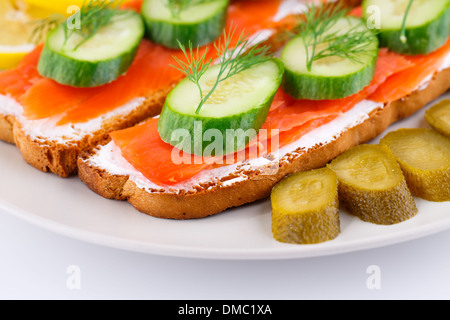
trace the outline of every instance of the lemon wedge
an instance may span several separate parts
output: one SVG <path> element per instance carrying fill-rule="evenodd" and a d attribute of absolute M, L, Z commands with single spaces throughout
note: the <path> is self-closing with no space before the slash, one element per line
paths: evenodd
<path fill-rule="evenodd" d="M 29 52 L 34 49 L 35 44 L 31 43 L 30 40 L 33 29 L 35 26 L 33 22 L 44 18 L 52 14 L 48 10 L 32 6 L 23 1 L 15 0 L 0 0 L 0 70 L 14 68 L 23 58 Z"/>
<path fill-rule="evenodd" d="M 44 8 L 45 9 L 53 12 L 54 13 L 59 13 L 65 15 L 72 13 L 67 10 L 71 8 L 69 7 L 76 6 L 81 7 L 83 4 L 84 0 L 24 0 L 30 5 L 36 7 Z"/>
<path fill-rule="evenodd" d="M 85 0 L 26 0 L 27 3 L 33 6 L 38 7 L 45 8 L 45 9 L 53 11 L 53 13 L 57 13 L 65 15 L 69 15 L 73 13 L 74 6 L 82 7 Z M 126 0 L 122 2 L 125 3 L 130 1 Z"/>

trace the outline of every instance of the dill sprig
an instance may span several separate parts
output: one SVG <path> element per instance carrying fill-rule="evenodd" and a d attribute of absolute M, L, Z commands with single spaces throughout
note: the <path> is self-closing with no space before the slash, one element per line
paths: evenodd
<path fill-rule="evenodd" d="M 400 36 L 400 40 L 402 43 L 406 43 L 407 42 L 406 31 L 406 24 L 408 16 L 414 0 L 410 0 L 404 16 L 402 23 L 401 31 Z"/>
<path fill-rule="evenodd" d="M 118 16 L 127 14 L 128 11 L 119 9 L 124 0 L 85 0 L 79 11 L 67 18 L 62 15 L 56 14 L 36 22 L 36 26 L 32 32 L 31 37 L 33 43 L 40 42 L 49 31 L 60 25 L 63 27 L 65 37 L 63 46 L 65 46 L 70 38 L 75 34 L 80 35 L 83 39 L 71 50 L 75 51 L 85 43 L 95 36 L 101 28 L 106 26 L 113 22 L 113 18 Z M 79 20 L 79 24 L 72 25 L 68 22 L 75 22 Z"/>
<path fill-rule="evenodd" d="M 189 41 L 189 51 L 188 53 L 184 45 L 178 42 L 181 49 L 183 53 L 186 58 L 186 61 L 183 61 L 177 57 L 174 56 L 175 61 L 177 62 L 179 66 L 170 65 L 180 71 L 191 81 L 195 84 L 199 90 L 201 102 L 196 112 L 198 114 L 202 106 L 205 102 L 203 95 L 203 91 L 200 85 L 200 80 L 204 74 L 208 69 L 212 63 L 212 59 L 206 60 L 207 54 L 207 50 L 204 51 L 203 55 L 200 56 L 199 49 L 199 45 L 195 51 L 191 41 Z"/>
<path fill-rule="evenodd" d="M 123 0 L 96 0 L 89 0 L 89 3 L 85 0 L 80 10 L 75 14 L 74 19 L 79 19 L 80 23 L 79 28 L 69 27 L 66 22 L 64 29 L 65 35 L 65 40 L 64 44 L 65 46 L 69 38 L 75 34 L 78 34 L 82 36 L 83 40 L 76 45 L 73 50 L 75 51 L 85 43 L 95 36 L 102 27 L 109 25 L 114 17 L 128 13 L 127 11 L 118 9 L 123 2 Z"/>
<path fill-rule="evenodd" d="M 167 0 L 166 6 L 168 7 L 171 12 L 172 16 L 176 18 L 179 18 L 180 14 L 184 11 L 191 7 L 203 4 L 214 1 L 215 0 Z"/>
<path fill-rule="evenodd" d="M 270 59 L 268 46 L 253 45 L 243 31 L 240 35 L 235 46 L 231 48 L 232 40 L 235 36 L 236 29 L 232 26 L 229 32 L 224 31 L 224 36 L 214 43 L 215 50 L 217 50 L 219 57 L 218 61 L 219 67 L 219 72 L 211 89 L 205 94 L 201 86 L 200 81 L 205 72 L 211 67 L 213 61 L 211 57 L 207 62 L 207 50 L 200 56 L 198 46 L 195 51 L 189 42 L 189 52 L 179 41 L 179 45 L 184 54 L 186 61 L 182 61 L 176 57 L 174 57 L 179 66 L 172 66 L 180 71 L 191 81 L 197 86 L 200 94 L 200 102 L 196 110 L 198 115 L 202 108 L 215 91 L 221 82 L 225 81 L 231 77 L 260 63 L 264 62 Z"/>
<path fill-rule="evenodd" d="M 32 31 L 30 37 L 30 42 L 36 44 L 37 44 L 41 42 L 45 39 L 45 35 L 49 33 L 48 32 L 56 27 L 65 21 L 67 19 L 62 15 L 58 14 L 54 14 L 46 18 L 40 20 L 34 21 L 31 23 L 35 26 Z"/>
<path fill-rule="evenodd" d="M 361 30 L 360 26 L 355 26 L 343 34 L 340 30 L 333 32 L 330 31 L 340 19 L 346 16 L 350 12 L 339 5 L 332 7 L 311 5 L 305 14 L 300 24 L 294 29 L 302 38 L 304 43 L 307 59 L 306 63 L 308 71 L 311 71 L 314 62 L 330 57 L 337 57 L 349 59 L 355 62 L 360 62 L 361 55 L 368 54 L 372 51 L 372 42 L 369 40 L 373 38 L 373 31 L 366 29 Z"/>

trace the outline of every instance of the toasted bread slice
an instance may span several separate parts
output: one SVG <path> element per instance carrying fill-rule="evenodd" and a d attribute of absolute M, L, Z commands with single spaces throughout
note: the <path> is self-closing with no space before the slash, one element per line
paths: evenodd
<path fill-rule="evenodd" d="M 14 144 L 14 136 L 13 132 L 14 122 L 14 116 L 0 114 L 0 140 L 10 143 Z"/>
<path fill-rule="evenodd" d="M 109 132 L 127 127 L 132 126 L 149 117 L 159 114 L 164 102 L 165 97 L 170 89 L 156 92 L 150 97 L 145 98 L 143 102 L 136 103 L 128 109 L 126 113 L 117 113 L 113 112 L 99 121 L 95 121 L 88 128 L 78 127 L 74 125 L 66 125 L 66 128 L 61 133 L 55 132 L 54 123 L 49 123 L 50 128 L 43 128 L 46 122 L 34 121 L 30 121 L 21 117 L 14 118 L 10 117 L 13 130 L 13 140 L 20 151 L 25 161 L 36 168 L 44 172 L 51 172 L 63 177 L 67 177 L 77 172 L 77 158 L 81 152 L 90 150 L 97 145 L 107 142 Z"/>
<path fill-rule="evenodd" d="M 445 69 L 435 74 L 426 87 L 421 87 L 411 94 L 397 101 L 387 104 L 377 104 L 366 101 L 332 122 L 311 132 L 303 145 L 300 140 L 296 149 L 281 154 L 276 164 L 277 170 L 272 174 L 264 174 L 266 166 L 252 166 L 247 163 L 211 170 L 193 178 L 185 183 L 169 187 L 160 187 L 153 184 L 136 171 L 121 155 L 120 151 L 112 142 L 96 149 L 91 153 L 85 153 L 78 159 L 79 177 L 90 189 L 106 198 L 120 200 L 128 200 L 137 210 L 155 217 L 177 219 L 201 218 L 221 212 L 232 207 L 238 206 L 268 197 L 274 185 L 287 175 L 297 172 L 323 167 L 330 161 L 351 147 L 371 140 L 379 135 L 393 123 L 411 115 L 450 89 L 450 69 Z M 342 130 L 336 130 L 340 126 Z"/>

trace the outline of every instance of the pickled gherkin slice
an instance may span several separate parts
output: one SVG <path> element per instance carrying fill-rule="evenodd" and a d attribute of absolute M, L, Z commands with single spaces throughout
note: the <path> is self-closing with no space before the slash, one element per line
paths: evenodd
<path fill-rule="evenodd" d="M 383 145 L 388 146 L 398 161 L 404 173 L 405 178 L 412 194 L 423 199 L 436 202 L 450 201 L 450 139 L 431 129 L 402 129 L 388 133 L 379 143 Z"/>
<path fill-rule="evenodd" d="M 365 221 L 381 225 L 389 225 L 398 223 L 409 219 L 417 214 L 417 208 L 413 196 L 408 188 L 404 177 L 400 167 L 393 155 L 386 146 L 374 145 L 359 145 L 348 150 L 332 161 L 328 166 L 331 169 L 336 173 L 339 184 L 339 202 L 350 213 Z"/>
<path fill-rule="evenodd" d="M 335 173 L 327 168 L 322 168 L 314 170 L 296 173 L 284 179 L 274 187 L 271 194 L 272 214 L 272 227 L 273 237 L 280 242 L 302 244 L 312 244 L 324 242 L 335 238 L 340 234 L 339 204 L 337 188 L 337 181 Z"/>
<path fill-rule="evenodd" d="M 438 131 L 450 138 L 450 99 L 443 100 L 426 111 L 425 116 L 426 121 L 437 131 Z"/>

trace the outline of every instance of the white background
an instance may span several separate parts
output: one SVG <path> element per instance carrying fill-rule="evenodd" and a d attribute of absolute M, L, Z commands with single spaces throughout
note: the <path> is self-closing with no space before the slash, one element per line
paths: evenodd
<path fill-rule="evenodd" d="M 257 261 L 192 259 L 161 256 L 131 252 L 101 246 L 69 238 L 40 228 L 4 212 L 0 212 L 0 299 L 161 299 L 165 300 L 180 299 L 383 299 L 450 299 L 450 230 L 404 243 L 367 250 L 337 255 L 298 259 Z M 69 289 L 66 282 L 72 275 L 67 273 L 69 266 L 78 266 L 80 271 L 80 289 Z M 371 276 L 367 271 L 373 265 L 378 266 L 380 271 L 380 289 L 369 289 L 367 283 Z"/>

